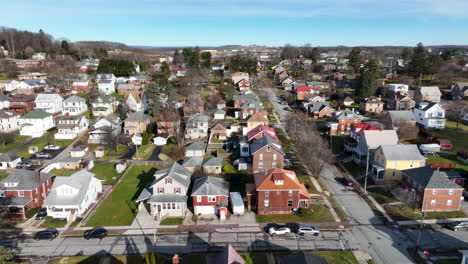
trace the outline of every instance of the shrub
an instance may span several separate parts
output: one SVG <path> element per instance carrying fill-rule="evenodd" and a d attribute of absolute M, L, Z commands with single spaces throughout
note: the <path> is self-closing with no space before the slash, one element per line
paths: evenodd
<path fill-rule="evenodd" d="M 37 214 L 42 208 L 43 207 L 34 207 L 36 208 L 31 208 L 26 211 L 26 218 L 30 219 L 31 218 Z"/>
<path fill-rule="evenodd" d="M 198 219 L 198 216 L 196 215 L 192 215 L 191 220 L 196 223 L 197 223 Z"/>
<path fill-rule="evenodd" d="M 305 208 L 299 208 L 298 212 L 298 216 L 303 217 L 313 216 L 311 215 L 313 214 L 312 210 Z"/>

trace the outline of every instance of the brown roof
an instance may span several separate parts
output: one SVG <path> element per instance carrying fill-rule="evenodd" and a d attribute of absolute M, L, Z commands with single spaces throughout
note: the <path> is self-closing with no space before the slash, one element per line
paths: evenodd
<path fill-rule="evenodd" d="M 128 101 L 127 100 L 130 95 L 132 95 L 136 102 L 139 103 L 141 102 L 141 92 L 137 91 L 131 91 L 125 96 L 124 101 Z"/>
<path fill-rule="evenodd" d="M 222 131 L 226 130 L 226 126 L 225 128 L 222 124 L 219 123 L 217 124 L 213 127 L 211 128 L 212 132 L 214 130 L 218 131 L 216 130 L 224 130 Z"/>
<path fill-rule="evenodd" d="M 248 120 L 248 122 L 268 122 L 269 120 L 266 113 L 261 112 L 257 112 L 251 116 Z"/>
<path fill-rule="evenodd" d="M 164 122 L 173 121 L 171 122 L 176 122 L 180 119 L 179 118 L 177 114 L 178 113 L 172 112 L 162 112 L 157 119 L 157 121 Z"/>
<path fill-rule="evenodd" d="M 305 184 L 300 183 L 294 171 L 287 170 L 276 168 L 271 170 L 266 173 L 259 173 L 254 175 L 254 178 L 257 191 L 262 190 L 299 190 L 302 196 L 307 198 L 311 198 L 307 190 L 304 185 Z M 275 184 L 274 181 L 277 180 L 283 179 L 283 184 Z"/>

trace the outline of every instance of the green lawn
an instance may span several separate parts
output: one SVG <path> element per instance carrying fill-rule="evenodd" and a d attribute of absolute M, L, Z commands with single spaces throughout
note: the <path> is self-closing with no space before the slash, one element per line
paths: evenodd
<path fill-rule="evenodd" d="M 62 219 L 55 219 L 49 216 L 47 216 L 44 221 L 40 226 L 42 228 L 59 228 L 64 227 L 67 223 L 68 222 Z"/>
<path fill-rule="evenodd" d="M 387 213 L 395 220 L 399 221 L 408 220 L 418 220 L 422 219 L 422 213 L 415 211 L 406 205 L 402 204 L 403 205 L 395 205 L 389 206 L 385 208 Z M 466 217 L 466 214 L 461 211 L 457 211 L 453 212 L 427 212 L 425 219 L 434 219 L 455 218 Z"/>
<path fill-rule="evenodd" d="M 456 123 L 452 121 L 446 121 L 446 127 L 445 129 L 433 131 L 436 136 L 443 139 L 448 139 L 452 142 L 453 146 L 453 148 L 452 152 L 456 153 L 458 151 L 467 151 L 468 149 L 468 126 L 460 123 L 459 125 L 459 129 L 456 129 Z"/>
<path fill-rule="evenodd" d="M 256 218 L 257 222 L 261 223 L 264 222 L 282 223 L 297 222 L 334 222 L 334 218 L 330 212 L 325 206 L 321 205 L 314 205 L 310 205 L 313 212 L 311 216 L 306 216 L 302 217 L 295 215 L 257 215 Z"/>
<path fill-rule="evenodd" d="M 74 173 L 78 172 L 80 170 L 66 169 L 54 169 L 49 172 L 52 174 L 58 176 L 69 176 L 73 174 Z"/>
<path fill-rule="evenodd" d="M 8 151 L 17 147 L 22 143 L 26 141 L 31 137 L 27 136 L 23 136 L 17 135 L 15 139 L 11 142 L 3 146 L 3 144 L 0 144 L 0 153 L 3 153 Z"/>
<path fill-rule="evenodd" d="M 116 163 L 104 162 L 100 163 L 95 163 L 93 169 L 90 171 L 95 174 L 98 179 L 103 180 L 103 184 L 115 184 L 122 174 L 123 173 L 117 173 L 116 169 L 115 168 Z"/>
<path fill-rule="evenodd" d="M 398 200 L 394 198 L 392 194 L 388 191 L 382 188 L 370 188 L 369 187 L 368 192 L 379 204 L 388 203 L 397 202 Z"/>
<path fill-rule="evenodd" d="M 156 146 L 157 145 L 151 144 L 148 144 L 138 147 L 138 156 L 137 158 L 137 153 L 134 154 L 132 158 L 132 159 L 139 160 L 146 160 L 150 158 Z"/>
<path fill-rule="evenodd" d="M 8 173 L 5 171 L 0 171 L 0 180 L 1 180 L 7 176 L 8 176 Z"/>
<path fill-rule="evenodd" d="M 37 146 L 40 152 L 41 151 L 49 144 L 54 145 L 61 147 L 66 147 L 73 143 L 74 140 L 58 140 L 54 139 L 54 135 L 57 131 L 54 129 L 53 131 L 45 133 L 42 137 L 38 138 L 35 142 L 28 146 L 26 146 L 21 149 L 14 154 L 24 157 L 29 157 L 30 155 L 28 152 L 28 147 L 31 146 Z"/>
<path fill-rule="evenodd" d="M 141 192 L 145 185 L 154 179 L 153 175 L 157 169 L 154 165 L 147 165 L 145 166 L 133 166 L 125 177 L 103 203 L 99 207 L 95 213 L 86 224 L 86 226 L 118 226 L 131 225 L 138 211 L 138 207 L 135 200 Z"/>
<path fill-rule="evenodd" d="M 104 157 L 98 158 L 104 160 L 117 159 L 123 156 L 128 150 L 128 146 L 123 145 L 119 145 L 117 148 L 117 151 L 114 150 L 107 147 L 104 150 Z M 89 151 L 93 153 L 98 146 L 99 145 L 90 145 L 89 147 Z"/>
<path fill-rule="evenodd" d="M 170 217 L 163 219 L 160 223 L 160 225 L 181 225 L 183 222 L 184 218 L 182 217 Z"/>
<path fill-rule="evenodd" d="M 455 169 L 461 173 L 461 174 L 465 174 L 468 175 L 468 164 L 466 164 L 462 162 L 457 159 L 456 154 L 448 154 L 448 156 L 435 156 L 429 155 L 425 158 L 427 158 L 426 162 L 432 162 L 436 163 L 443 162 L 451 162 L 455 163 Z M 468 134 L 467 137 L 468 139 Z"/>

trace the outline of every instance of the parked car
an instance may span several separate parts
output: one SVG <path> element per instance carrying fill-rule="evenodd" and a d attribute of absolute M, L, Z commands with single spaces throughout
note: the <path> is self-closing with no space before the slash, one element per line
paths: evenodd
<path fill-rule="evenodd" d="M 92 238 L 97 238 L 101 239 L 106 237 L 107 235 L 107 231 L 105 228 L 101 227 L 95 227 L 91 229 L 84 232 L 83 237 L 87 240 L 88 240 Z"/>
<path fill-rule="evenodd" d="M 448 228 L 453 230 L 455 231 L 464 230 L 468 230 L 468 221 L 458 221 L 453 223 L 452 223 L 448 225 Z"/>
<path fill-rule="evenodd" d="M 41 240 L 46 239 L 51 240 L 55 239 L 58 235 L 59 233 L 57 229 L 53 228 L 49 228 L 42 231 L 37 232 L 34 236 L 34 239 L 37 240 Z"/>
<path fill-rule="evenodd" d="M 349 179 L 345 177 L 343 177 L 341 181 L 342 181 L 343 185 L 345 185 L 347 187 L 353 187 L 353 182 Z"/>
<path fill-rule="evenodd" d="M 31 163 L 27 162 L 18 162 L 16 168 L 20 168 L 18 169 L 25 168 L 29 168 L 33 165 Z"/>
<path fill-rule="evenodd" d="M 46 208 L 41 209 L 38 213 L 37 213 L 35 218 L 36 220 L 40 220 L 44 219 L 47 215 L 47 211 Z"/>
<path fill-rule="evenodd" d="M 289 234 L 291 233 L 291 229 L 287 227 L 281 226 L 279 227 L 270 227 L 269 230 L 269 234 L 273 236 L 274 235 L 284 235 Z"/>
<path fill-rule="evenodd" d="M 302 225 L 299 225 L 297 232 L 298 235 L 302 236 L 307 235 L 311 235 L 318 236 L 320 232 L 320 230 L 318 227 L 314 227 L 309 225 L 305 225 L 301 224 Z"/>
<path fill-rule="evenodd" d="M 50 159 L 52 157 L 50 153 L 43 152 L 39 152 L 35 154 L 35 157 L 38 158 L 43 158 Z"/>
<path fill-rule="evenodd" d="M 59 150 L 60 148 L 59 146 L 53 145 L 47 145 L 49 146 L 45 146 L 44 149 L 45 150 Z"/>

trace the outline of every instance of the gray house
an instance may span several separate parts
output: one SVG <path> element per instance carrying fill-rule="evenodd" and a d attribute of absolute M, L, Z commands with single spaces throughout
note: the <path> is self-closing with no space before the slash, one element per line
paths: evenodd
<path fill-rule="evenodd" d="M 192 115 L 188 120 L 186 124 L 186 129 L 185 138 L 189 139 L 193 139 L 204 138 L 208 136 L 209 118 L 208 116 L 198 113 L 193 115 Z"/>

